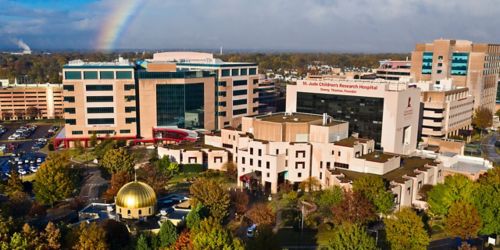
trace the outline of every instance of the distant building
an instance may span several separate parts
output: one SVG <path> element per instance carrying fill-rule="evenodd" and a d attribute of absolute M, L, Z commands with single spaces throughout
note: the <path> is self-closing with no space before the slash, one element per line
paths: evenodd
<path fill-rule="evenodd" d="M 63 96 L 61 84 L 48 84 L 12 85 L 4 86 L 0 87 L 0 112 L 2 120 L 9 120 L 30 118 L 35 119 L 47 119 L 62 118 L 63 114 Z"/>
<path fill-rule="evenodd" d="M 308 78 L 298 81 L 296 85 L 287 85 L 286 112 L 299 112 L 321 114 L 326 113 L 336 119 L 349 121 L 349 132 L 363 138 L 369 138 L 375 140 L 375 147 L 390 153 L 409 154 L 416 149 L 420 107 L 420 90 L 412 85 L 382 80 L 342 80 L 323 77 L 325 78 Z"/>
<path fill-rule="evenodd" d="M 467 87 L 452 87 L 452 83 L 450 79 L 442 80 L 440 84 L 436 84 L 431 82 L 421 82 L 416 84 L 421 90 L 421 101 L 423 105 L 422 127 L 421 134 L 425 141 L 428 137 L 432 137 L 444 139 L 455 136 L 467 136 L 472 128 L 472 120 L 474 108 L 474 99 Z"/>
<path fill-rule="evenodd" d="M 455 40 L 439 39 L 431 43 L 417 44 L 414 51 L 412 52 L 411 75 L 416 81 L 431 81 L 438 85 L 443 80 L 451 78 L 455 86 L 467 87 L 475 99 L 474 108 L 484 107 L 494 111 L 497 92 L 498 78 L 500 71 L 500 44 L 489 44 L 475 43 L 465 40 Z"/>
<path fill-rule="evenodd" d="M 405 60 L 384 60 L 380 62 L 380 66 L 376 70 L 376 78 L 388 80 L 397 81 L 410 78 L 411 61 Z"/>

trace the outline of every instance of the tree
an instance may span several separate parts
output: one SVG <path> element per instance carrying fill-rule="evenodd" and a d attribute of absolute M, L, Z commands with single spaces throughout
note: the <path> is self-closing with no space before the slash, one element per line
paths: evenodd
<path fill-rule="evenodd" d="M 364 224 L 373 220 L 376 218 L 374 206 L 360 193 L 349 191 L 344 192 L 342 202 L 332 207 L 333 221 L 337 224 L 341 224 L 347 222 L 354 224 Z"/>
<path fill-rule="evenodd" d="M 30 249 L 35 249 L 41 245 L 44 247 L 42 244 L 41 239 L 41 238 L 38 233 L 37 230 L 33 229 L 29 224 L 25 223 L 22 228 L 22 234 L 23 238 L 29 239 L 27 248 Z"/>
<path fill-rule="evenodd" d="M 227 190 L 223 189 L 221 185 L 212 179 L 199 179 L 190 186 L 190 193 L 192 197 L 192 201 L 194 206 L 200 203 L 209 210 L 210 215 L 217 219 L 221 220 L 225 218 L 228 213 L 228 209 L 230 205 L 230 197 Z"/>
<path fill-rule="evenodd" d="M 145 182 L 149 184 L 155 191 L 157 194 L 161 194 L 165 192 L 165 186 L 167 185 L 168 181 L 171 177 L 172 176 L 163 172 L 156 166 L 152 164 L 147 164 L 141 168 L 137 171 L 139 178 L 145 180 Z"/>
<path fill-rule="evenodd" d="M 115 173 L 119 171 L 132 172 L 134 169 L 134 159 L 131 155 L 126 148 L 119 148 L 115 149 L 111 149 L 107 151 L 104 155 L 101 163 L 104 168 L 110 173 Z"/>
<path fill-rule="evenodd" d="M 464 239 L 468 239 L 472 237 L 476 237 L 478 232 L 481 228 L 481 220 L 477 210 L 472 204 L 461 201 L 457 201 L 451 205 L 447 216 L 445 219 L 445 231 L 451 236 L 458 236 Z"/>
<path fill-rule="evenodd" d="M 116 195 L 121 187 L 127 183 L 133 180 L 133 179 L 132 175 L 128 172 L 124 171 L 119 171 L 117 172 L 112 174 L 110 183 L 109 187 L 104 194 L 105 199 L 109 201 L 113 200 Z"/>
<path fill-rule="evenodd" d="M 40 116 L 41 111 L 37 108 L 32 106 L 33 107 L 28 107 L 26 111 L 26 115 L 31 119 L 35 119 Z"/>
<path fill-rule="evenodd" d="M 13 249 L 19 250 L 28 249 L 29 247 L 28 239 L 24 237 L 23 236 L 21 233 L 17 232 L 15 232 L 10 239 L 10 241 L 8 244 L 5 242 L 2 243 L 1 248 L 2 250 Z"/>
<path fill-rule="evenodd" d="M 244 214 L 247 211 L 248 207 L 249 199 L 248 194 L 244 191 L 237 190 L 232 192 L 231 193 L 231 200 L 234 206 L 236 213 L 240 214 Z"/>
<path fill-rule="evenodd" d="M 95 148 L 97 144 L 97 135 L 95 131 L 94 131 L 91 136 L 90 139 L 90 147 Z"/>
<path fill-rule="evenodd" d="M 267 204 L 263 203 L 259 203 L 252 206 L 252 208 L 248 211 L 247 215 L 252 221 L 254 223 L 258 225 L 270 225 L 274 224 L 275 218 L 276 217 L 274 212 L 273 211 Z"/>
<path fill-rule="evenodd" d="M 59 229 L 51 222 L 49 222 L 45 228 L 44 232 L 42 232 L 42 236 L 45 241 L 45 249 L 49 249 L 53 250 L 60 249 L 61 247 L 61 234 Z"/>
<path fill-rule="evenodd" d="M 184 230 L 179 236 L 176 241 L 174 247 L 175 250 L 189 250 L 193 249 L 193 246 L 191 242 L 191 236 L 190 231 L 186 230 Z"/>
<path fill-rule="evenodd" d="M 364 176 L 358 179 L 353 182 L 353 191 L 358 192 L 365 196 L 375 207 L 378 213 L 387 214 L 391 211 L 394 206 L 394 201 L 393 194 L 389 191 L 387 191 L 386 187 L 381 177 L 375 176 Z"/>
<path fill-rule="evenodd" d="M 329 240 L 328 249 L 337 250 L 351 250 L 360 249 L 369 250 L 373 250 L 377 249 L 375 240 L 367 234 L 363 227 L 359 225 L 347 223 L 343 223 L 335 228 Z"/>
<path fill-rule="evenodd" d="M 0 242 L 6 242 L 9 240 L 10 236 L 10 235 L 14 230 L 14 222 L 12 218 L 13 217 L 5 218 L 2 214 L 0 209 Z"/>
<path fill-rule="evenodd" d="M 478 211 L 481 218 L 482 223 L 482 227 L 480 231 L 483 234 L 500 234 L 500 199 L 497 197 L 500 197 L 500 167 L 495 167 L 492 169 L 490 169 L 487 173 L 482 175 L 478 180 L 478 186 L 475 191 L 473 196 L 474 198 L 474 204 Z"/>
<path fill-rule="evenodd" d="M 106 233 L 103 228 L 102 228 L 95 223 L 91 223 L 87 225 L 85 223 L 81 223 L 79 229 L 79 235 L 78 240 L 76 244 L 72 249 L 79 250 L 105 250 L 109 248 L 106 242 Z"/>
<path fill-rule="evenodd" d="M 234 162 L 230 161 L 223 163 L 222 170 L 226 170 L 226 175 L 228 176 L 230 180 L 234 180 L 235 181 L 237 177 L 237 166 Z"/>
<path fill-rule="evenodd" d="M 299 186 L 301 190 L 306 191 L 316 191 L 321 189 L 321 182 L 315 177 L 309 177 L 307 178 L 301 182 Z"/>
<path fill-rule="evenodd" d="M 421 219 L 414 211 L 409 208 L 404 208 L 389 217 L 384 219 L 387 239 L 390 245 L 392 250 L 422 249 L 425 249 L 429 244 L 429 237 L 424 228 L 424 224 Z"/>
<path fill-rule="evenodd" d="M 318 210 L 324 215 L 331 215 L 331 208 L 334 206 L 338 205 L 342 200 L 343 196 L 342 189 L 338 186 L 333 186 L 332 188 L 326 189 L 318 193 L 317 198 L 315 198 L 315 202 L 318 206 Z"/>
<path fill-rule="evenodd" d="M 195 231 L 198 229 L 200 224 L 203 219 L 207 217 L 207 212 L 205 208 L 204 208 L 202 204 L 198 204 L 187 214 L 186 219 L 186 225 L 191 231 Z"/>
<path fill-rule="evenodd" d="M 463 201 L 471 203 L 473 202 L 473 195 L 475 191 L 476 187 L 474 183 L 469 179 L 463 175 L 457 174 L 458 175 L 447 176 L 444 183 L 435 185 L 433 189 L 428 192 L 428 198 L 429 210 L 431 214 L 438 217 L 442 217 L 446 215 L 451 204 L 456 201 Z"/>
<path fill-rule="evenodd" d="M 149 246 L 147 238 L 144 234 L 141 234 L 138 239 L 137 242 L 136 246 L 136 250 L 150 250 L 151 248 Z"/>
<path fill-rule="evenodd" d="M 107 238 L 106 242 L 109 244 L 109 248 L 118 250 L 123 249 L 127 247 L 130 241 L 130 236 L 128 230 L 124 224 L 116 221 L 115 220 L 107 219 L 102 225 L 102 226 L 106 233 Z"/>
<path fill-rule="evenodd" d="M 71 170 L 67 156 L 64 154 L 51 154 L 45 162 L 40 167 L 35 176 L 34 190 L 36 198 L 39 202 L 52 206 L 57 201 L 69 197 L 70 197 L 75 187 L 75 185 L 71 175 Z"/>
<path fill-rule="evenodd" d="M 177 163 L 173 162 L 171 162 L 168 156 L 164 155 L 162 158 L 156 161 L 156 165 L 157 165 L 161 172 L 171 175 L 178 173 L 179 169 L 179 167 Z"/>
<path fill-rule="evenodd" d="M 167 220 L 161 224 L 160 230 L 158 235 L 159 239 L 160 245 L 163 248 L 169 247 L 171 245 L 176 242 L 178 236 L 176 228 L 171 221 Z"/>
<path fill-rule="evenodd" d="M 23 184 L 21 179 L 17 171 L 13 170 L 10 173 L 10 177 L 8 178 L 7 183 L 5 186 L 5 194 L 9 195 L 7 196 L 11 196 L 14 194 L 19 192 L 23 192 Z"/>
<path fill-rule="evenodd" d="M 219 219 L 211 217 L 203 220 L 200 224 L 200 229 L 198 233 L 194 236 L 193 241 L 193 245 L 194 249 L 219 250 L 219 249 L 228 250 L 232 249 L 237 250 L 243 250 L 244 248 L 241 242 L 236 238 L 232 236 L 231 232 L 223 227 L 219 223 Z"/>
<path fill-rule="evenodd" d="M 487 128 L 492 126 L 492 122 L 493 114 L 491 110 L 485 107 L 478 107 L 480 108 L 476 109 L 472 120 L 472 123 L 474 127 L 480 130 L 482 137 L 482 131 Z"/>

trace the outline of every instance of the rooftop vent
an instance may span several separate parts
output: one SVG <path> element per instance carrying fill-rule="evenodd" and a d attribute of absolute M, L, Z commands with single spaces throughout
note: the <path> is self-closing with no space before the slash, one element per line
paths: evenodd
<path fill-rule="evenodd" d="M 300 120 L 297 118 L 292 119 L 296 122 Z"/>

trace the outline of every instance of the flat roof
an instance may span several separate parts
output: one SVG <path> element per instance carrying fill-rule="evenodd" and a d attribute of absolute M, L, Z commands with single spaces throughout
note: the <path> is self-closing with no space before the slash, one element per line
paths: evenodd
<path fill-rule="evenodd" d="M 322 115 L 303 113 L 274 113 L 272 114 L 260 116 L 255 117 L 256 119 L 269 122 L 286 123 L 284 122 L 301 123 L 308 123 L 314 121 L 322 120 Z"/>
<path fill-rule="evenodd" d="M 335 144 L 334 145 L 342 146 L 347 147 L 352 147 L 358 143 L 365 143 L 371 140 L 369 139 L 352 137 L 352 136 L 338 141 L 333 143 Z"/>
<path fill-rule="evenodd" d="M 221 148 L 210 145 L 205 144 L 201 141 L 193 142 L 184 141 L 178 144 L 168 144 L 164 146 L 165 148 L 172 149 L 181 149 L 193 151 L 194 150 L 208 149 L 213 150 L 226 150 L 223 148 Z"/>
<path fill-rule="evenodd" d="M 368 161 L 383 163 L 387 162 L 388 160 L 397 156 L 398 156 L 397 154 L 387 153 L 379 151 L 375 151 L 361 156 L 358 158 L 364 159 Z"/>

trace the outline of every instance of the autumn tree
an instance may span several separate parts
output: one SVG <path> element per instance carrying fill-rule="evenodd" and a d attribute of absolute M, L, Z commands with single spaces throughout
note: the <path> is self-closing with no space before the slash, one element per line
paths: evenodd
<path fill-rule="evenodd" d="M 5 186 L 5 194 L 7 194 L 7 196 L 11 196 L 16 193 L 19 192 L 23 192 L 23 183 L 17 171 L 13 170 L 12 170 Z"/>
<path fill-rule="evenodd" d="M 485 107 L 478 107 L 480 108 L 476 109 L 472 120 L 472 123 L 474 127 L 480 130 L 482 137 L 482 134 L 483 130 L 492 126 L 492 122 L 493 114 L 491 110 Z"/>
<path fill-rule="evenodd" d="M 253 205 L 251 209 L 248 211 L 247 215 L 252 221 L 254 223 L 258 225 L 270 225 L 274 224 L 275 218 L 275 214 L 271 208 L 271 207 L 264 203 L 259 203 L 254 205 Z"/>
<path fill-rule="evenodd" d="M 166 248 L 170 246 L 174 243 L 176 242 L 178 236 L 176 228 L 171 221 L 167 220 L 161 224 L 160 230 L 158 234 L 160 245 L 162 248 Z"/>
<path fill-rule="evenodd" d="M 90 147 L 94 148 L 95 147 L 96 147 L 98 141 L 97 140 L 97 135 L 95 131 L 91 133 L 93 134 L 91 135 L 89 143 Z"/>
<path fill-rule="evenodd" d="M 356 249 L 373 250 L 377 249 L 375 240 L 370 236 L 368 234 L 362 226 L 354 224 L 346 223 L 337 226 L 330 237 L 328 245 L 328 249 L 336 250 L 351 249 Z"/>
<path fill-rule="evenodd" d="M 193 246 L 191 240 L 191 235 L 190 231 L 186 230 L 184 230 L 179 236 L 176 241 L 174 247 L 175 250 L 192 250 L 193 248 Z"/>
<path fill-rule="evenodd" d="M 107 219 L 102 225 L 102 227 L 106 233 L 106 237 L 107 237 L 106 241 L 109 245 L 109 249 L 113 249 L 117 250 L 124 249 L 129 245 L 130 239 L 130 235 L 127 228 L 124 224 L 111 219 Z"/>
<path fill-rule="evenodd" d="M 388 191 L 382 179 L 377 176 L 364 176 L 358 179 L 353 182 L 353 191 L 358 192 L 365 196 L 375 207 L 378 213 L 387 214 L 391 211 L 394 205 L 394 198 L 392 192 Z"/>
<path fill-rule="evenodd" d="M 29 224 L 25 223 L 22 228 L 22 234 L 23 238 L 29 239 L 27 248 L 30 249 L 37 249 L 35 248 L 43 244 L 41 238 L 37 230 L 30 226 Z"/>
<path fill-rule="evenodd" d="M 222 167 L 222 170 L 226 171 L 226 175 L 228 176 L 230 180 L 236 181 L 237 175 L 237 164 L 232 161 L 227 161 L 229 162 L 225 162 Z"/>
<path fill-rule="evenodd" d="M 203 220 L 200 224 L 199 232 L 197 232 L 193 239 L 193 245 L 194 249 L 217 250 L 222 249 L 241 250 L 245 249 L 244 248 L 241 241 L 237 238 L 232 235 L 230 231 L 222 226 L 219 222 L 220 219 L 214 218 L 211 217 Z"/>
<path fill-rule="evenodd" d="M 424 227 L 422 220 L 414 211 L 409 208 L 404 208 L 389 217 L 384 219 L 386 231 L 386 236 L 392 250 L 422 249 L 425 249 L 429 244 L 429 237 Z"/>
<path fill-rule="evenodd" d="M 147 183 L 154 189 L 157 194 L 161 194 L 165 192 L 165 188 L 168 182 L 168 181 L 171 177 L 172 176 L 163 172 L 156 166 L 152 164 L 147 164 L 137 170 L 137 172 L 138 178 L 143 180 Z"/>
<path fill-rule="evenodd" d="M 445 231 L 451 236 L 457 236 L 463 239 L 467 239 L 478 236 L 477 234 L 481 228 L 481 220 L 477 210 L 472 204 L 461 201 L 458 201 L 453 203 L 449 209 L 448 215 L 445 219 Z"/>
<path fill-rule="evenodd" d="M 244 191 L 236 190 L 232 192 L 231 193 L 231 200 L 236 212 L 237 213 L 242 215 L 243 214 L 247 211 L 248 207 L 249 199 L 248 194 Z"/>
<path fill-rule="evenodd" d="M 456 201 L 464 201 L 469 203 L 473 203 L 473 196 L 475 188 L 475 184 L 471 180 L 464 176 L 457 174 L 459 175 L 446 176 L 444 183 L 437 184 L 433 189 L 428 192 L 428 198 L 429 210 L 431 214 L 438 217 L 442 217 L 446 215 L 451 204 Z"/>
<path fill-rule="evenodd" d="M 100 226 L 95 223 L 91 223 L 87 225 L 85 222 L 80 224 L 78 235 L 79 234 L 78 240 L 76 244 L 72 249 L 79 250 L 104 250 L 108 249 L 108 245 L 106 241 L 106 232 Z"/>
<path fill-rule="evenodd" d="M 12 234 L 14 230 L 14 222 L 12 217 L 5 218 L 2 214 L 0 209 L 0 242 L 6 242 L 9 240 L 11 232 Z"/>
<path fill-rule="evenodd" d="M 34 190 L 36 199 L 43 204 L 52 205 L 59 200 L 70 197 L 75 188 L 75 184 L 72 175 L 71 170 L 67 156 L 64 154 L 51 154 L 38 170 L 35 176 Z"/>
<path fill-rule="evenodd" d="M 41 234 L 42 238 L 44 239 L 45 249 L 54 250 L 61 249 L 61 234 L 60 230 L 56 226 L 56 225 L 51 222 L 49 222 L 42 233 Z"/>
<path fill-rule="evenodd" d="M 119 171 L 117 172 L 112 174 L 110 183 L 109 187 L 104 194 L 105 199 L 109 201 L 112 201 L 118 192 L 121 187 L 127 183 L 133 180 L 132 176 L 129 172 L 125 171 Z"/>
<path fill-rule="evenodd" d="M 344 192 L 342 202 L 332 207 L 333 221 L 337 224 L 341 224 L 344 222 L 348 222 L 354 224 L 364 224 L 376 219 L 375 209 L 371 202 L 360 193 L 349 191 Z"/>
<path fill-rule="evenodd" d="M 478 186 L 475 190 L 473 197 L 474 197 L 474 204 L 478 211 L 481 218 L 482 223 L 482 227 L 480 231 L 483 234 L 500 234 L 500 187 L 500 167 L 495 167 L 484 174 L 478 179 Z"/>
<path fill-rule="evenodd" d="M 119 171 L 123 171 L 131 173 L 134 169 L 134 159 L 130 153 L 127 149 L 122 147 L 123 148 L 111 149 L 105 153 L 101 162 L 102 166 L 110 173 L 115 173 Z"/>
<path fill-rule="evenodd" d="M 321 189 L 321 182 L 315 177 L 309 177 L 307 178 L 301 182 L 299 186 L 301 190 L 306 191 L 316 191 Z"/>
<path fill-rule="evenodd" d="M 212 179 L 206 179 L 202 178 L 194 182 L 190 187 L 190 193 L 192 197 L 192 201 L 194 206 L 200 203 L 209 210 L 210 215 L 217 219 L 221 220 L 225 218 L 228 213 L 228 209 L 230 205 L 230 197 L 228 191 L 223 188 L 219 183 Z"/>

